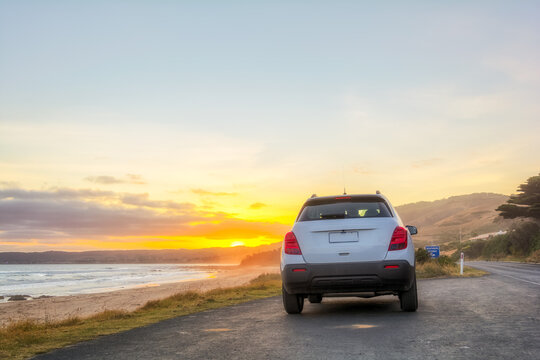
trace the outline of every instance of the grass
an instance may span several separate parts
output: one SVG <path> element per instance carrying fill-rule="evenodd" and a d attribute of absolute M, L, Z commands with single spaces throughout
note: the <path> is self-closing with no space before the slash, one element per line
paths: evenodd
<path fill-rule="evenodd" d="M 279 274 L 264 274 L 252 280 L 248 285 L 238 287 L 212 290 L 205 292 L 186 292 L 177 294 L 161 300 L 151 301 L 133 312 L 115 311 L 106 311 L 87 318 L 74 317 L 62 321 L 41 323 L 30 321 L 17 322 L 0 329 L 0 359 L 25 359 L 37 354 L 46 352 L 80 342 L 115 333 L 155 323 L 170 318 L 241 303 L 248 301 L 277 295 L 281 295 L 281 279 Z M 455 276 L 459 276 L 459 268 L 454 264 L 446 264 L 442 265 L 436 262 L 427 262 L 423 264 L 417 264 L 417 278 L 433 278 Z M 487 273 L 465 266 L 464 276 L 480 276 Z"/>
<path fill-rule="evenodd" d="M 151 301 L 134 312 L 112 311 L 106 311 L 87 318 L 74 317 L 63 321 L 55 322 L 40 323 L 29 321 L 17 322 L 0 329 L 0 359 L 25 359 L 37 354 L 42 353 L 76 343 L 150 324 L 174 317 L 241 303 L 248 301 L 277 295 L 281 294 L 281 277 L 277 274 L 264 274 L 253 280 L 247 285 L 233 288 L 217 289 L 205 292 L 185 292 L 161 300 Z"/>
<path fill-rule="evenodd" d="M 422 264 L 417 263 L 416 268 L 416 274 L 418 279 L 436 278 L 451 277 L 461 277 L 460 272 L 459 266 L 453 263 L 451 264 L 441 264 L 436 261 L 429 261 Z M 487 272 L 468 266 L 464 266 L 464 272 L 463 277 L 469 277 L 482 276 L 487 274 Z"/>

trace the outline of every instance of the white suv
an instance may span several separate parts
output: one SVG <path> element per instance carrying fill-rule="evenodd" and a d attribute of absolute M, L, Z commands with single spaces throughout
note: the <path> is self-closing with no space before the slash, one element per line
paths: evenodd
<path fill-rule="evenodd" d="M 411 236 L 417 233 L 416 226 L 405 226 L 388 200 L 378 193 L 368 195 L 348 195 L 317 197 L 313 196 L 304 203 L 291 232 L 286 234 L 281 253 L 281 269 L 283 301 L 285 310 L 290 314 L 297 314 L 303 310 L 304 298 L 308 298 L 311 303 L 320 303 L 323 296 L 351 296 L 368 297 L 393 294 L 399 296 L 402 311 L 416 311 L 418 306 L 415 269 L 415 254 Z"/>

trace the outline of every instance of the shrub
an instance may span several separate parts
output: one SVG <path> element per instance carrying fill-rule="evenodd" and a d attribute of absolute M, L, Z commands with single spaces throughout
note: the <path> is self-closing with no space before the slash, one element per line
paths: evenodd
<path fill-rule="evenodd" d="M 439 265 L 444 266 L 453 266 L 455 265 L 455 261 L 450 258 L 449 256 L 443 255 L 444 256 L 440 256 L 436 261 L 437 261 Z"/>
<path fill-rule="evenodd" d="M 537 263 L 540 263 L 540 250 L 537 250 L 531 254 L 527 259 L 529 261 Z"/>
<path fill-rule="evenodd" d="M 509 239 L 511 254 L 518 256 L 529 255 L 533 250 L 533 246 L 536 238 L 540 233 L 540 226 L 533 222 L 524 222 L 512 228 L 508 235 Z"/>
<path fill-rule="evenodd" d="M 510 243 L 508 238 L 508 234 L 496 236 L 488 240 L 482 252 L 482 257 L 489 259 L 495 259 L 493 260 L 499 259 L 506 256 L 510 254 Z"/>
<path fill-rule="evenodd" d="M 417 276 L 420 278 L 430 278 L 435 277 L 448 276 L 452 274 L 448 267 L 441 266 L 434 261 L 429 261 L 424 264 L 420 265 L 417 270 Z"/>
<path fill-rule="evenodd" d="M 534 253 L 540 250 L 540 232 L 535 236 L 533 237 L 532 248 L 532 253 Z"/>
<path fill-rule="evenodd" d="M 471 245 L 467 245 L 467 249 L 464 252 L 467 257 L 472 259 L 480 257 L 484 248 L 486 244 L 486 240 L 476 240 L 478 241 L 473 241 L 469 242 L 470 244 Z"/>
<path fill-rule="evenodd" d="M 423 248 L 418 248 L 415 255 L 416 257 L 416 261 L 421 264 L 422 264 L 430 260 L 431 258 L 429 252 Z"/>

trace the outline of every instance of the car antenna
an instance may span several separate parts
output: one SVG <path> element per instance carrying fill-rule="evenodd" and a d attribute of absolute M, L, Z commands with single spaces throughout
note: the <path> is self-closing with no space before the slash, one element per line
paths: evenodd
<path fill-rule="evenodd" d="M 344 188 L 343 195 L 347 195 L 346 190 L 345 183 L 345 179 L 344 166 L 342 166 L 342 172 L 343 188 Z"/>

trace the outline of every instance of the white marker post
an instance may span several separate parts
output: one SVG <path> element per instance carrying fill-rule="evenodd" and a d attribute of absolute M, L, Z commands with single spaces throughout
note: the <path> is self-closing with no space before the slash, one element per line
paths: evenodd
<path fill-rule="evenodd" d="M 465 253 L 461 252 L 460 261 L 460 275 L 463 275 L 464 257 L 464 254 Z"/>

